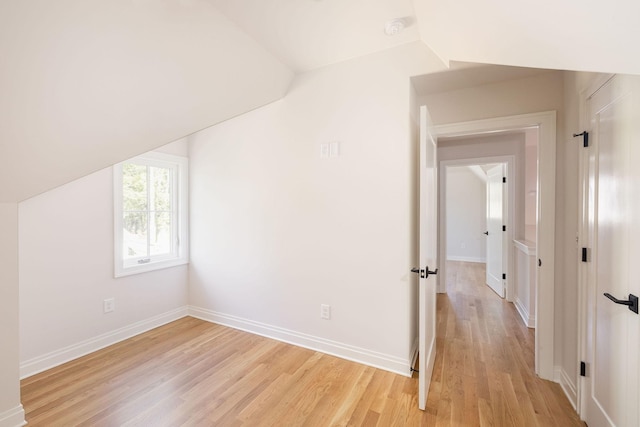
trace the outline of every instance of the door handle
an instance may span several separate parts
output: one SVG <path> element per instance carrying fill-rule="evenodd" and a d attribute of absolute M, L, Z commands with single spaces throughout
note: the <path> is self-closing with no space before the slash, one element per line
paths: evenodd
<path fill-rule="evenodd" d="M 429 274 L 437 275 L 438 271 L 438 268 L 435 269 L 435 271 L 430 271 L 428 265 L 426 268 L 426 273 L 425 278 L 428 278 Z"/>
<path fill-rule="evenodd" d="M 488 236 L 489 234 L 489 232 L 488 231 L 484 231 L 486 232 L 482 233 Z"/>
<path fill-rule="evenodd" d="M 628 306 L 629 310 L 633 311 L 634 313 L 638 314 L 639 304 L 638 297 L 632 294 L 629 294 L 629 300 L 619 300 L 608 293 L 604 293 L 604 296 L 612 301 L 617 304 L 624 305 Z"/>
<path fill-rule="evenodd" d="M 413 268 L 411 270 L 412 273 L 418 273 L 420 274 L 420 278 L 428 278 L 429 274 L 437 275 L 438 270 L 436 267 L 435 271 L 430 271 L 428 265 L 425 269 Z"/>

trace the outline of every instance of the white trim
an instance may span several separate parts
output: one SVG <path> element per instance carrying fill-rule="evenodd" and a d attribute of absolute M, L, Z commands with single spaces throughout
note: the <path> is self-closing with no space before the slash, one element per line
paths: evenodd
<path fill-rule="evenodd" d="M 187 307 L 185 306 L 156 316 L 149 318 L 101 335 L 25 361 L 20 364 L 20 373 L 21 379 L 23 379 L 104 348 L 155 328 L 187 316 L 188 312 Z"/>
<path fill-rule="evenodd" d="M 189 315 L 196 318 L 280 341 L 290 344 L 324 353 L 366 365 L 396 373 L 407 377 L 411 376 L 411 362 L 409 358 L 405 359 L 334 341 L 319 337 L 298 332 L 252 320 L 189 305 Z"/>
<path fill-rule="evenodd" d="M 514 239 L 513 242 L 516 248 L 518 249 L 528 256 L 537 254 L 536 253 L 536 247 L 535 243 L 526 241 L 527 240 L 522 240 Z"/>
<path fill-rule="evenodd" d="M 571 379 L 566 372 L 562 367 L 556 366 L 554 372 L 554 381 L 559 383 L 566 396 L 574 409 L 575 411 L 577 408 L 577 392 L 576 385 L 572 383 Z"/>
<path fill-rule="evenodd" d="M 590 311 L 588 293 L 589 263 L 578 262 L 578 321 L 577 330 L 578 342 L 577 346 L 579 360 L 586 361 L 591 359 L 588 350 L 589 330 L 588 325 L 589 321 L 588 316 Z M 588 158 L 590 153 L 589 149 L 582 149 L 579 154 L 578 175 L 579 184 L 578 215 L 578 247 L 589 247 L 588 197 L 589 189 L 589 179 Z M 591 79 L 578 94 L 579 102 L 579 127 L 584 131 L 592 132 L 589 99 L 614 77 L 614 74 L 601 74 L 590 77 Z M 588 388 L 586 384 L 587 378 L 578 378 L 577 397 L 579 404 L 576 409 L 581 418 L 585 418 L 587 410 Z M 590 145 L 594 144 L 592 138 Z"/>
<path fill-rule="evenodd" d="M 528 311 L 525 306 L 520 299 L 516 296 L 513 302 L 518 313 L 522 319 L 525 325 L 529 328 L 535 328 L 535 316 L 532 316 Z"/>
<path fill-rule="evenodd" d="M 537 126 L 539 130 L 538 157 L 538 197 L 537 258 L 542 260 L 542 266 L 538 268 L 536 289 L 537 293 L 536 307 L 535 352 L 535 371 L 541 378 L 551 380 L 554 376 L 554 346 L 555 260 L 555 198 L 556 164 L 556 111 L 542 112 L 436 126 L 437 136 L 458 136 L 484 134 L 507 130 L 523 129 Z"/>
<path fill-rule="evenodd" d="M 448 261 L 458 261 L 462 262 L 481 263 L 486 263 L 486 258 L 474 257 L 449 256 L 447 256 L 446 259 Z"/>
<path fill-rule="evenodd" d="M 185 157 L 152 151 L 117 164 L 113 166 L 114 243 L 114 278 L 153 271 L 189 263 L 189 240 L 188 223 L 189 214 L 188 191 L 189 187 L 188 180 L 189 173 L 188 169 L 189 159 Z M 175 178 L 172 204 L 173 203 L 176 221 L 173 232 L 176 234 L 172 243 L 172 250 L 170 254 L 150 257 L 151 262 L 136 265 L 124 260 L 122 252 L 123 240 L 123 235 L 122 164 L 134 162 L 148 166 L 169 167 L 175 171 Z"/>
<path fill-rule="evenodd" d="M 25 413 L 22 405 L 20 404 L 15 407 L 4 412 L 0 413 L 0 427 L 18 427 L 26 425 L 27 423 L 25 420 Z"/>

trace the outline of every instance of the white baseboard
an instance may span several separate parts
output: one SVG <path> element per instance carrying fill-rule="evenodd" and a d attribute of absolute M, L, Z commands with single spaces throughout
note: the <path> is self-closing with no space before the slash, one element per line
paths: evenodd
<path fill-rule="evenodd" d="M 411 376 L 411 360 L 397 357 L 345 344 L 263 323 L 198 307 L 189 306 L 189 315 L 196 318 L 273 339 L 324 353 L 409 377 Z"/>
<path fill-rule="evenodd" d="M 19 427 L 23 426 L 27 424 L 25 420 L 25 413 L 22 404 L 6 411 L 0 413 L 0 427 Z"/>
<path fill-rule="evenodd" d="M 179 319 L 188 315 L 188 308 L 185 306 L 156 316 L 101 335 L 78 343 L 20 363 L 20 375 L 22 379 L 33 375 L 96 351 L 147 331 Z"/>
<path fill-rule="evenodd" d="M 535 316 L 530 315 L 528 311 L 517 296 L 513 302 L 515 306 L 517 311 L 527 327 L 531 328 L 535 328 Z"/>
<path fill-rule="evenodd" d="M 558 366 L 554 367 L 554 378 L 555 382 L 559 383 L 561 387 L 574 409 L 577 410 L 577 389 L 575 384 L 571 380 L 565 370 Z"/>
<path fill-rule="evenodd" d="M 486 258 L 472 257 L 455 256 L 451 256 L 447 255 L 446 260 L 449 261 L 472 262 L 470 263 L 486 263 Z"/>

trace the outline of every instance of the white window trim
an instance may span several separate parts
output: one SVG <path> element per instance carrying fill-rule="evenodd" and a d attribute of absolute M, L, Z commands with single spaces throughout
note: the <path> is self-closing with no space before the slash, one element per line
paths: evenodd
<path fill-rule="evenodd" d="M 157 152 L 150 152 L 117 164 L 113 168 L 114 231 L 114 277 L 120 277 L 152 271 L 189 263 L 188 220 L 188 158 Z M 144 264 L 138 264 L 130 266 L 125 266 L 124 258 L 122 253 L 123 241 L 123 226 L 122 167 L 124 163 L 134 162 L 137 160 L 146 163 L 154 163 L 164 166 L 168 164 L 174 165 L 177 169 L 177 194 L 175 198 L 177 202 L 177 233 L 176 240 L 177 256 L 168 259 L 164 256 Z"/>

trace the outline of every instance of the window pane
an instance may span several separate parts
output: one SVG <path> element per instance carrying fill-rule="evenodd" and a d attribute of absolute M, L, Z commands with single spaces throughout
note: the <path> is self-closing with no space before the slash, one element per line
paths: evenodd
<path fill-rule="evenodd" d="M 148 256 L 147 245 L 147 213 L 131 212 L 125 212 L 123 219 L 123 258 L 126 259 Z"/>
<path fill-rule="evenodd" d="M 157 211 L 165 211 L 167 212 L 172 210 L 171 201 L 172 200 L 171 193 L 171 169 L 166 167 L 151 167 L 149 168 L 151 183 L 152 183 L 151 187 L 150 198 L 152 208 L 150 209 Z"/>
<path fill-rule="evenodd" d="M 155 255 L 168 254 L 172 252 L 171 245 L 171 229 L 172 215 L 170 212 L 152 213 L 152 222 L 150 225 L 150 247 L 151 255 Z"/>
<path fill-rule="evenodd" d="M 130 163 L 126 163 L 122 165 L 123 191 L 123 211 L 143 211 L 147 209 L 147 166 Z"/>

